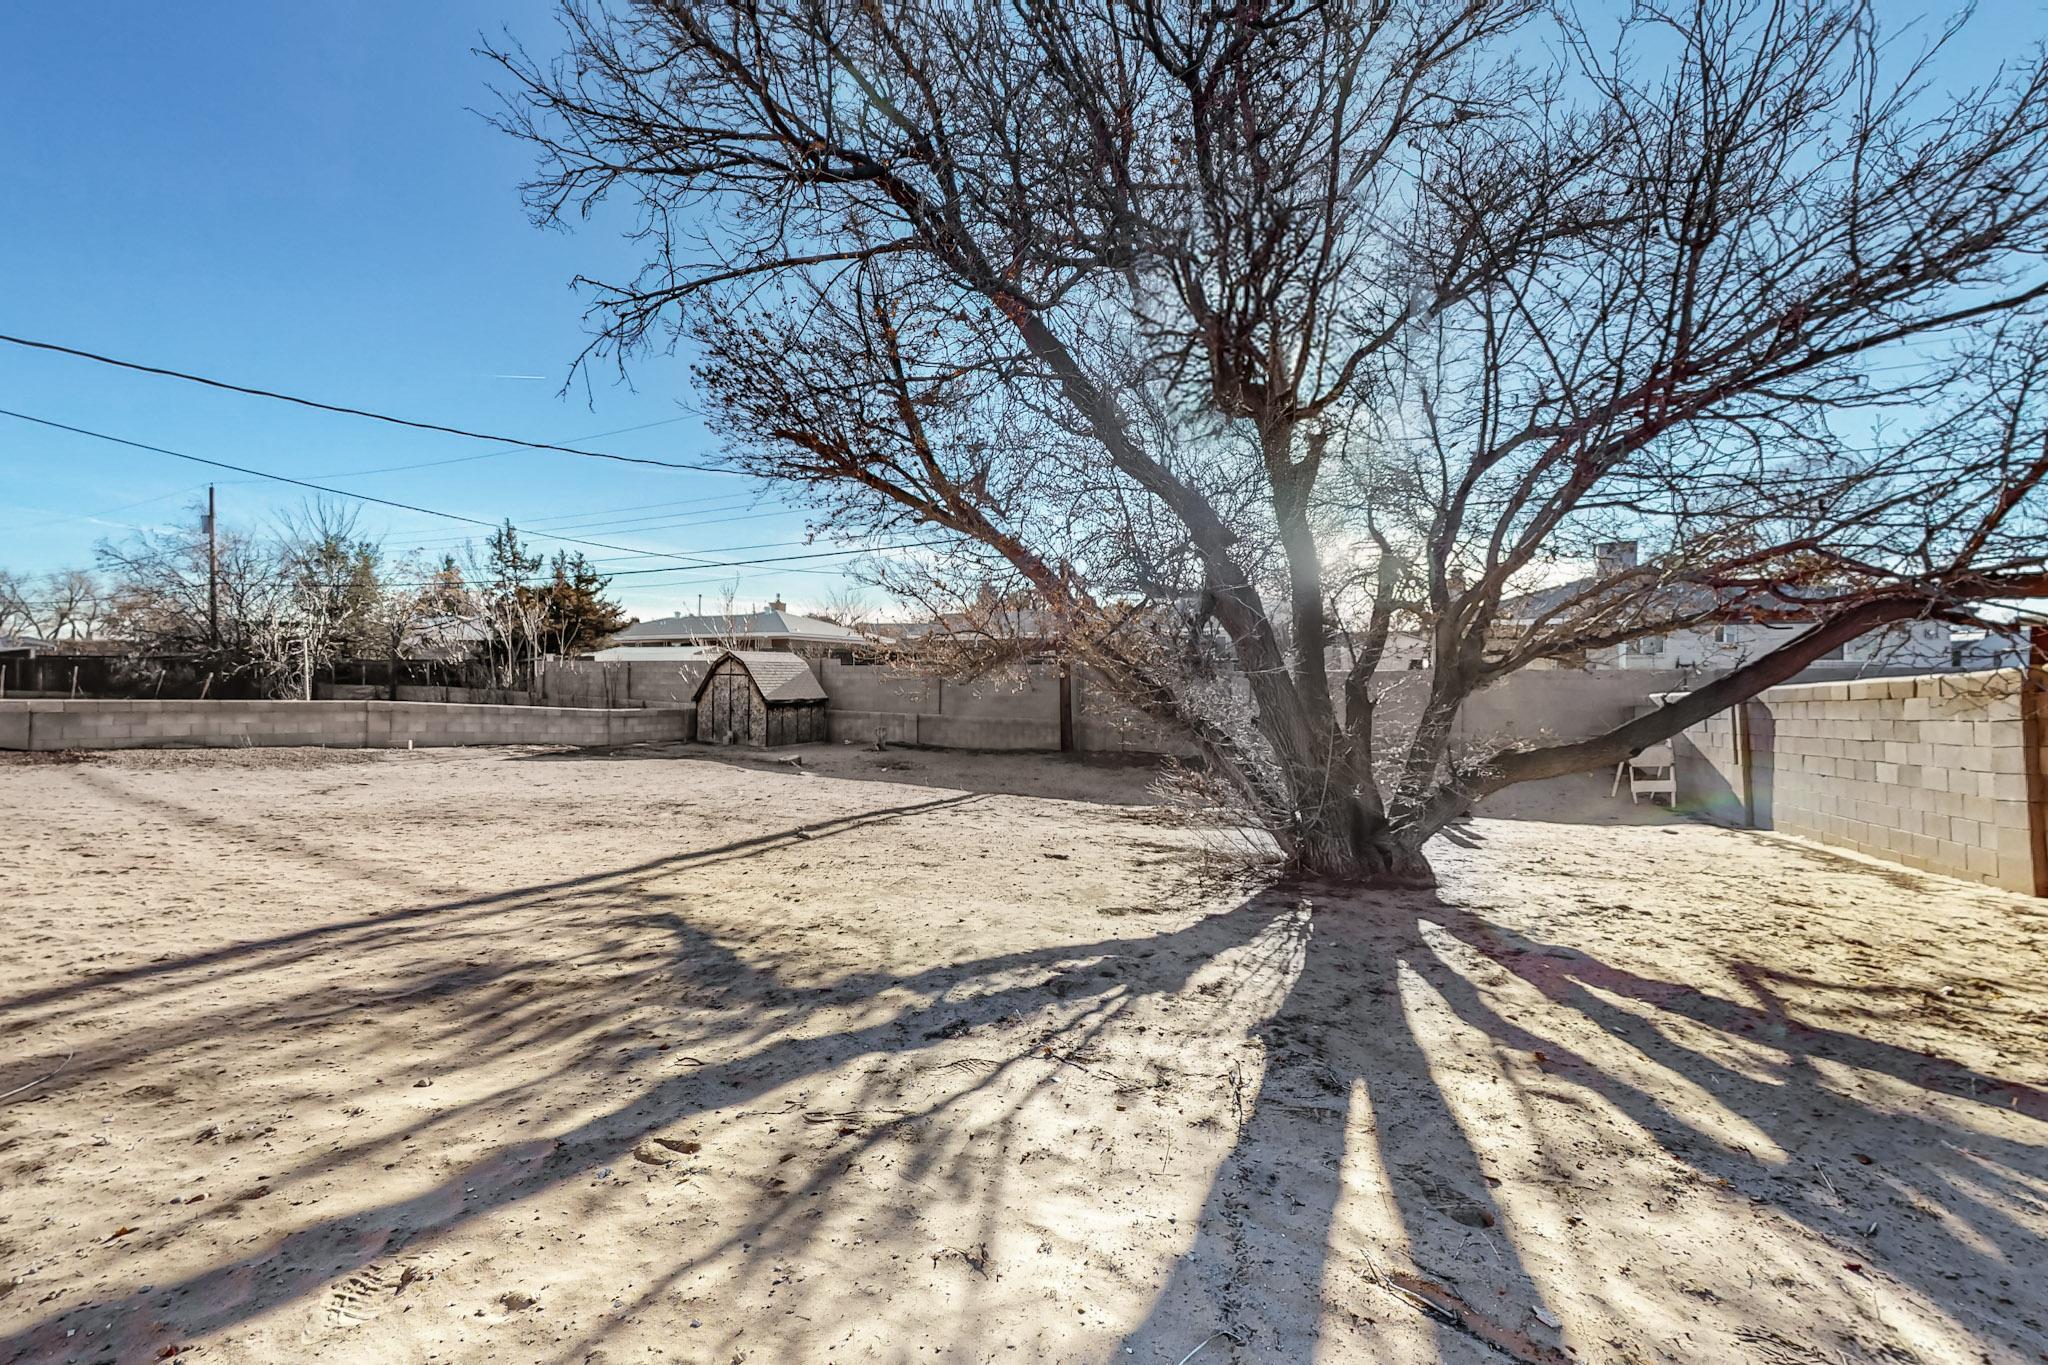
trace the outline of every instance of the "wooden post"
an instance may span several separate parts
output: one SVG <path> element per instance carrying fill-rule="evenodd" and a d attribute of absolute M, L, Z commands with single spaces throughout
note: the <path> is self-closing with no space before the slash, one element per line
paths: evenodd
<path fill-rule="evenodd" d="M 1741 785 L 1740 794 L 1744 823 L 1751 828 L 1757 827 L 1754 794 L 1753 765 L 1753 749 L 1749 708 L 1756 702 L 1752 701 L 1737 704 L 1733 709 L 1733 740 Z"/>
<path fill-rule="evenodd" d="M 2028 666 L 2023 670 L 2020 700 L 2022 739 L 2033 890 L 2034 895 L 2048 898 L 2048 625 L 2030 628 Z"/>
<path fill-rule="evenodd" d="M 219 647 L 220 639 L 218 621 L 218 569 L 216 505 L 215 488 L 210 484 L 208 490 L 208 501 L 205 522 L 208 541 L 208 605 L 209 643 L 216 651 Z"/>
<path fill-rule="evenodd" d="M 1073 752 L 1074 744 L 1073 689 L 1073 677 L 1071 660 L 1062 656 L 1059 666 L 1059 748 L 1062 753 Z"/>

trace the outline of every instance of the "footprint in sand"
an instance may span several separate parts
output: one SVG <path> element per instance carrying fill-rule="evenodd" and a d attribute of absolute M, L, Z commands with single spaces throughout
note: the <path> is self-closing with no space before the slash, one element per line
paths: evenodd
<path fill-rule="evenodd" d="M 370 1264 L 338 1281 L 325 1295 L 319 1319 L 319 1326 L 328 1331 L 348 1329 L 372 1320 L 382 1314 L 415 1283 L 426 1275 L 415 1263 L 393 1262 L 388 1264 Z"/>

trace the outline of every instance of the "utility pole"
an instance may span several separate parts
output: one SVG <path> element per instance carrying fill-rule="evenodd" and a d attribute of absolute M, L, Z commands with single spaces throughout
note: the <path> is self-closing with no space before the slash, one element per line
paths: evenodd
<path fill-rule="evenodd" d="M 205 525 L 208 541 L 208 570 L 209 574 L 208 591 L 209 638 L 213 648 L 218 649 L 220 641 L 218 621 L 218 592 L 217 527 L 214 486 L 210 484 L 208 490 L 208 502 Z"/>

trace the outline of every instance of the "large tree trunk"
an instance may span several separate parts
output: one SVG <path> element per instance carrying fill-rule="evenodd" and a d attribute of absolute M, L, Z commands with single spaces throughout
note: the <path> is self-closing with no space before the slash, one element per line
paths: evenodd
<path fill-rule="evenodd" d="M 1435 875 L 1419 846 L 1395 827 L 1373 813 L 1368 804 L 1353 793 L 1324 802 L 1312 819 L 1306 819 L 1285 838 L 1289 872 L 1332 880 L 1359 887 L 1426 888 L 1435 886 Z"/>

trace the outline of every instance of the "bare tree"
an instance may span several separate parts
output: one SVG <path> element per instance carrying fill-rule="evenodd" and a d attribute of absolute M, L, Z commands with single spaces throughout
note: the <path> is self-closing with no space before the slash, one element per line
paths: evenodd
<path fill-rule="evenodd" d="M 819 618 L 857 631 L 865 630 L 874 617 L 873 607 L 859 583 L 844 581 L 834 584 L 827 592 L 821 603 L 811 614 Z"/>
<path fill-rule="evenodd" d="M 214 671 L 230 676 L 247 672 L 253 640 L 260 624 L 277 615 L 282 587 L 271 542 L 244 531 L 223 529 L 218 538 L 218 634 L 210 618 L 208 543 L 196 508 L 186 524 L 137 532 L 122 541 L 103 541 L 95 548 L 98 565 L 108 585 L 107 631 L 154 651 L 198 655 L 210 660 Z"/>
<path fill-rule="evenodd" d="M 36 627 L 34 604 L 35 590 L 32 576 L 0 568 L 0 633 L 32 633 Z"/>
<path fill-rule="evenodd" d="M 362 529 L 359 506 L 322 498 L 305 503 L 279 518 L 276 547 L 276 570 L 284 590 L 276 610 L 283 629 L 303 641 L 301 665 L 324 670 L 340 659 L 366 656 L 383 644 L 380 620 L 386 610 L 382 545 Z"/>
<path fill-rule="evenodd" d="M 139 531 L 120 541 L 102 541 L 95 551 L 106 586 L 105 629 L 153 653 L 186 656 L 224 683 L 231 679 L 278 696 L 300 696 L 308 674 L 377 647 L 385 609 L 379 545 L 360 531 L 356 512 L 338 503 L 313 502 L 284 515 L 269 535 L 222 526 L 212 562 L 197 510 L 186 522 L 166 528 Z"/>
<path fill-rule="evenodd" d="M 110 608 L 105 587 L 91 571 L 71 568 L 34 576 L 0 569 L 0 633 L 23 633 L 51 640 L 92 637 L 99 633 Z"/>
<path fill-rule="evenodd" d="M 1953 96 L 1931 85 L 1945 33 L 1890 39 L 1850 0 L 1642 0 L 1606 34 L 1530 0 L 1253 0 L 1205 7 L 1162 0 L 973 0 L 943 7 L 842 0 L 729 0 L 620 6 L 564 0 L 565 59 L 493 51 L 510 79 L 503 123 L 542 153 L 529 205 L 552 221 L 617 193 L 638 204 L 646 270 L 596 291 L 597 355 L 690 335 L 705 357 L 699 373 L 740 463 L 806 487 L 839 526 L 879 532 L 914 523 L 957 533 L 954 574 L 1021 576 L 1082 653 L 1142 707 L 1184 720 L 1302 869 L 1349 876 L 1426 879 L 1423 841 L 1492 789 L 1613 761 L 1788 676 L 1846 639 L 1915 616 L 1970 619 L 1985 599 L 2047 595 L 2041 253 L 2048 248 L 2048 69 L 2036 54 Z M 1713 619 L 1800 621 L 1810 630 L 1669 706 L 1585 743 L 1456 753 L 1452 721 L 1474 690 L 1530 664 Z M 1433 669 L 1415 721 L 1392 745 L 1375 715 L 1384 642 L 1402 619 L 1428 634 Z M 1617 536 L 1647 548 L 1635 567 L 1592 574 L 1531 622 L 1509 608 Z M 1244 689 L 1216 691 L 1186 664 L 1220 635 Z"/>

